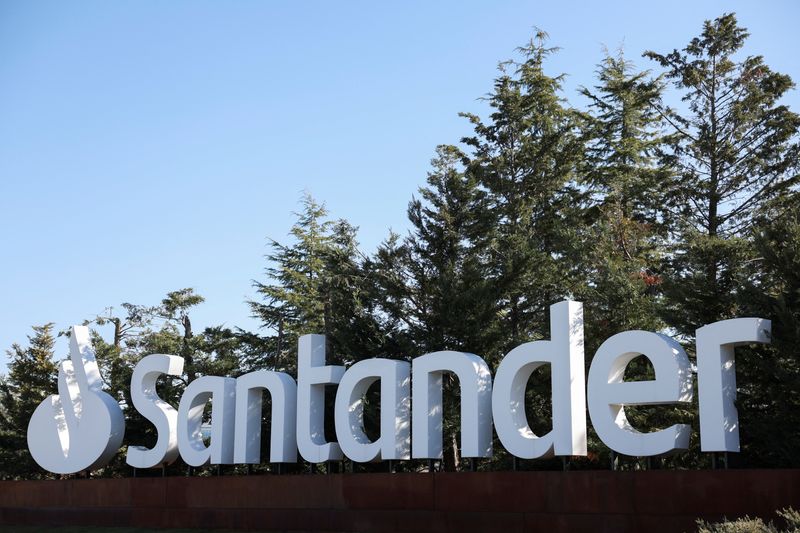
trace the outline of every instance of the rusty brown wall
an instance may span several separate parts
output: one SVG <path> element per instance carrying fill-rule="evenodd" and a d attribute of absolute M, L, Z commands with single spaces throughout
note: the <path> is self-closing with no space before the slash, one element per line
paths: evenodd
<path fill-rule="evenodd" d="M 773 517 L 775 509 L 793 505 L 800 508 L 800 470 L 731 470 L 727 471 L 565 472 L 495 472 L 416 474 L 375 474 L 190 477 L 0 482 L 0 527 L 12 525 L 91 525 L 224 528 L 269 531 L 477 532 L 482 531 L 516 532 L 520 531 L 667 532 L 692 531 L 696 517 L 714 518 L 750 515 Z"/>

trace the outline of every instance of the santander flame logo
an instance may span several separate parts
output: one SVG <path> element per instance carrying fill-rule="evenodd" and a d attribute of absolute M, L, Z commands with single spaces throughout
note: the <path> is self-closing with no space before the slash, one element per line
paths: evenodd
<path fill-rule="evenodd" d="M 58 387 L 59 394 L 49 396 L 35 410 L 28 425 L 27 440 L 30 452 L 36 462 L 43 468 L 54 473 L 69 474 L 105 465 L 119 449 L 123 438 L 125 423 L 122 411 L 118 403 L 109 395 L 102 391 L 103 383 L 91 344 L 88 326 L 73 326 L 70 339 L 70 360 L 62 361 L 59 368 Z"/>

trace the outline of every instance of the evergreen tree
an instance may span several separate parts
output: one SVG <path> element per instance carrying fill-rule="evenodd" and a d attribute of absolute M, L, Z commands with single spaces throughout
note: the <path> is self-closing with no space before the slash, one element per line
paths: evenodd
<path fill-rule="evenodd" d="M 367 270 L 367 260 L 359 249 L 356 237 L 356 228 L 344 220 L 337 220 L 330 226 L 330 241 L 325 251 L 324 258 L 325 267 L 321 287 L 324 302 L 326 330 L 334 353 L 352 362 L 367 358 L 378 357 L 397 357 L 397 351 L 391 347 L 391 343 L 384 335 L 380 322 L 376 316 L 377 303 L 374 297 L 374 283 Z"/>
<path fill-rule="evenodd" d="M 756 253 L 755 259 L 745 266 L 747 276 L 741 284 L 739 307 L 742 315 L 770 318 L 772 322 L 772 337 L 770 345 L 737 348 L 737 404 L 742 431 L 739 463 L 747 466 L 790 467 L 800 466 L 796 451 L 800 445 L 800 361 L 797 348 L 800 344 L 800 197 L 796 191 L 772 203 L 756 220 L 753 236 Z"/>
<path fill-rule="evenodd" d="M 578 186 L 577 174 L 584 152 L 584 141 L 580 133 L 582 122 L 580 115 L 566 104 L 561 95 L 563 75 L 552 77 L 545 72 L 545 61 L 558 49 L 546 47 L 547 35 L 540 30 L 527 46 L 520 48 L 522 61 L 502 63 L 492 91 L 486 99 L 493 111 L 486 122 L 469 114 L 475 134 L 462 140 L 469 149 L 466 172 L 487 195 L 480 216 L 489 231 L 485 232 L 479 246 L 489 279 L 496 290 L 492 297 L 496 310 L 494 326 L 500 334 L 499 341 L 484 357 L 494 366 L 513 347 L 532 340 L 549 337 L 549 306 L 573 295 L 585 284 L 585 274 L 580 266 L 581 248 L 580 231 L 583 221 L 585 194 Z M 531 429 L 537 434 L 544 434 L 551 429 L 550 368 L 545 365 L 532 374 L 528 388 L 526 410 Z"/>
<path fill-rule="evenodd" d="M 428 186 L 420 189 L 420 198 L 413 198 L 408 207 L 408 216 L 412 229 L 393 259 L 395 269 L 402 269 L 400 275 L 405 281 L 404 305 L 401 312 L 416 354 L 440 350 L 474 351 L 479 354 L 494 347 L 489 340 L 495 310 L 490 285 L 477 244 L 483 237 L 478 216 L 481 210 L 482 194 L 475 181 L 466 175 L 461 167 L 465 157 L 455 146 L 440 146 L 432 163 L 433 169 L 428 175 Z"/>
<path fill-rule="evenodd" d="M 413 283 L 408 267 L 409 251 L 407 240 L 394 232 L 390 232 L 389 236 L 379 245 L 373 256 L 365 258 L 363 269 L 368 282 L 368 294 L 367 299 L 370 303 L 372 316 L 381 339 L 381 344 L 387 356 L 402 359 L 409 359 L 419 352 L 413 335 L 409 333 L 414 327 L 414 310 L 416 305 L 411 299 Z"/>
<path fill-rule="evenodd" d="M 8 376 L 0 384 L 0 461 L 5 476 L 13 478 L 47 477 L 35 463 L 29 453 L 27 445 L 27 427 L 34 410 L 51 394 L 55 394 L 57 390 L 56 380 L 58 372 L 57 364 L 53 361 L 55 340 L 52 333 L 54 324 L 50 323 L 42 326 L 33 326 L 34 334 L 28 336 L 29 346 L 25 348 L 15 343 L 7 353 L 11 359 Z"/>
<path fill-rule="evenodd" d="M 365 261 L 358 250 L 355 228 L 344 220 L 330 221 L 325 208 L 307 194 L 302 201 L 303 208 L 291 230 L 293 242 L 287 245 L 272 241 L 272 251 L 267 257 L 269 263 L 266 282 L 253 282 L 263 300 L 248 302 L 255 317 L 260 319 L 266 336 L 241 332 L 241 340 L 253 356 L 248 362 L 249 367 L 279 370 L 297 377 L 297 347 L 299 337 L 305 334 L 324 334 L 326 338 L 326 357 L 328 364 L 348 364 L 367 357 L 387 356 L 374 310 L 374 291 L 365 271 Z M 326 395 L 326 438 L 336 441 L 332 410 L 335 390 L 331 386 Z M 375 434 L 377 410 L 365 408 L 367 432 Z M 369 405 L 375 406 L 378 402 L 377 389 L 373 388 L 368 395 Z M 266 437 L 269 418 L 264 417 L 262 435 Z"/>
<path fill-rule="evenodd" d="M 592 354 L 603 340 L 621 331 L 636 329 L 656 331 L 662 328 L 658 315 L 659 273 L 660 251 L 664 241 L 664 228 L 661 213 L 662 184 L 670 172 L 657 162 L 657 154 L 663 142 L 660 132 L 661 120 L 652 105 L 662 92 L 662 82 L 650 78 L 648 72 L 637 72 L 621 51 L 615 56 L 607 55 L 597 72 L 598 84 L 592 91 L 584 87 L 580 92 L 591 101 L 586 123 L 588 142 L 583 177 L 591 195 L 585 234 L 586 266 L 589 282 L 580 292 L 585 305 L 587 352 Z"/>
<path fill-rule="evenodd" d="M 662 120 L 653 105 L 663 93 L 663 84 L 660 79 L 652 79 L 648 71 L 637 71 L 634 65 L 620 49 L 614 57 L 607 52 L 596 73 L 599 83 L 593 89 L 581 88 L 580 93 L 588 99 L 590 111 L 587 121 L 589 139 L 584 180 L 590 185 L 598 203 L 617 205 L 626 217 L 655 224 L 660 223 L 661 183 L 668 175 L 668 170 L 663 168 L 656 159 L 664 140 L 661 131 Z"/>
<path fill-rule="evenodd" d="M 522 48 L 523 62 L 503 62 L 492 92 L 486 99 L 493 110 L 487 122 L 472 114 L 464 114 L 473 125 L 474 134 L 464 140 L 468 153 L 451 146 L 440 147 L 420 199 L 412 200 L 408 212 L 413 231 L 403 242 L 393 235 L 378 252 L 376 261 L 383 287 L 382 307 L 414 356 L 443 348 L 476 352 L 494 366 L 510 348 L 526 341 L 549 335 L 548 307 L 573 292 L 579 280 L 579 269 L 571 266 L 579 250 L 576 230 L 581 198 L 574 175 L 583 153 L 578 114 L 566 107 L 560 95 L 561 79 L 544 74 L 544 61 L 555 49 L 545 47 L 546 35 L 540 31 L 528 47 Z M 453 378 L 445 383 L 445 436 L 446 468 L 457 468 L 457 383 Z M 531 388 L 529 416 L 544 429 L 549 413 L 549 375 L 545 370 L 542 382 Z"/>
<path fill-rule="evenodd" d="M 364 262 L 358 249 L 354 227 L 342 220 L 334 221 L 328 219 L 325 207 L 306 194 L 302 202 L 303 208 L 290 232 L 295 242 L 285 245 L 273 240 L 271 244 L 272 252 L 268 255 L 267 282 L 253 282 L 262 300 L 248 302 L 255 317 L 261 320 L 262 328 L 267 330 L 268 334 L 254 340 L 252 335 L 246 337 L 247 342 L 262 349 L 262 355 L 252 365 L 296 373 L 297 341 L 301 335 L 314 333 L 326 335 L 328 360 L 332 362 L 352 361 L 377 355 L 381 352 L 376 323 L 370 310 L 370 285 L 363 270 Z"/>
<path fill-rule="evenodd" d="M 178 354 L 184 358 L 184 370 L 190 383 L 197 377 L 199 363 L 195 359 L 195 355 L 198 350 L 198 342 L 195 337 L 190 316 L 190 310 L 204 301 L 203 297 L 195 293 L 192 288 L 186 288 L 170 292 L 162 301 L 160 308 L 160 314 L 168 323 L 181 330 L 181 347 Z"/>
<path fill-rule="evenodd" d="M 413 229 L 402 242 L 390 240 L 381 247 L 375 260 L 384 292 L 388 297 L 381 299 L 382 309 L 400 329 L 399 336 L 405 340 L 405 357 L 413 357 L 438 350 L 455 350 L 483 354 L 493 349 L 497 341 L 497 329 L 493 327 L 495 313 L 494 286 L 483 263 L 478 245 L 482 238 L 480 211 L 483 195 L 474 180 L 466 175 L 463 168 L 464 156 L 455 146 L 439 146 L 427 180 L 428 186 L 420 189 L 420 198 L 413 198 L 408 207 L 408 217 Z M 446 410 L 444 422 L 445 464 L 448 469 L 455 469 L 459 461 L 458 442 L 459 419 L 456 400 L 460 385 L 452 375 L 443 382 Z"/>
<path fill-rule="evenodd" d="M 501 64 L 500 73 L 487 100 L 493 111 L 487 123 L 475 116 L 466 114 L 474 126 L 474 135 L 463 140 L 471 150 L 466 172 L 487 192 L 485 215 L 492 230 L 482 245 L 486 261 L 499 290 L 499 315 L 504 341 L 493 356 L 498 357 L 514 346 L 527 341 L 549 335 L 548 309 L 550 305 L 573 293 L 580 280 L 580 273 L 574 260 L 579 253 L 576 229 L 579 225 L 581 197 L 577 187 L 575 172 L 583 153 L 582 139 L 578 133 L 579 122 L 577 114 L 565 105 L 560 93 L 563 76 L 551 77 L 544 72 L 545 59 L 557 49 L 545 47 L 546 34 L 540 31 L 529 45 L 520 49 L 524 60 L 519 63 L 509 62 Z"/>
<path fill-rule="evenodd" d="M 266 256 L 270 266 L 266 267 L 267 283 L 255 281 L 254 286 L 263 301 L 248 301 L 254 317 L 261 321 L 261 327 L 269 332 L 269 342 L 264 342 L 262 347 L 270 352 L 264 354 L 267 359 L 259 363 L 276 370 L 289 371 L 296 376 L 296 342 L 300 335 L 312 333 L 326 334 L 324 303 L 320 296 L 324 265 L 324 251 L 330 240 L 329 232 L 330 222 L 324 219 L 328 212 L 307 194 L 303 199 L 303 211 L 296 214 L 297 220 L 290 233 L 296 242 L 289 247 L 272 240 L 271 244 L 272 252 Z"/>
<path fill-rule="evenodd" d="M 659 63 L 682 97 L 683 105 L 680 109 L 660 104 L 656 107 L 674 131 L 666 159 L 676 170 L 669 185 L 669 221 L 675 244 L 666 287 L 669 296 L 668 323 L 681 334 L 691 338 L 697 326 L 737 315 L 737 283 L 743 266 L 752 253 L 745 237 L 752 226 L 753 216 L 767 201 L 787 191 L 797 180 L 797 168 L 800 152 L 795 135 L 800 125 L 800 117 L 778 101 L 793 85 L 789 76 L 772 71 L 760 56 L 737 57 L 749 34 L 739 26 L 734 14 L 726 14 L 712 21 L 706 21 L 701 35 L 695 38 L 681 51 L 676 50 L 665 55 L 649 51 L 645 55 Z"/>

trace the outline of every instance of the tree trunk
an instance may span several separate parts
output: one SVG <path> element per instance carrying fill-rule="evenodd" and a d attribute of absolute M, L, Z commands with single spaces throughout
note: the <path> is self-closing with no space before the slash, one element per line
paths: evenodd
<path fill-rule="evenodd" d="M 191 338 L 193 337 L 191 321 L 188 315 L 184 315 L 181 319 L 181 323 L 184 329 L 182 356 L 184 357 L 187 376 L 188 380 L 190 383 L 196 379 L 196 371 L 194 365 L 192 349 L 189 343 Z"/>
<path fill-rule="evenodd" d="M 118 318 L 112 318 L 111 320 L 114 325 L 114 336 L 113 345 L 117 352 L 121 349 L 122 331 L 122 321 Z"/>

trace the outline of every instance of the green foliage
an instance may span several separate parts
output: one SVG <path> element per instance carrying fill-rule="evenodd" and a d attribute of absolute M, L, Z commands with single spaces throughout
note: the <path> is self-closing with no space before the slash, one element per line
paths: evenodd
<path fill-rule="evenodd" d="M 56 380 L 57 366 L 53 359 L 55 340 L 52 333 L 53 323 L 33 327 L 34 334 L 28 336 L 28 347 L 24 348 L 16 343 L 7 353 L 10 358 L 9 373 L 0 384 L 0 462 L 4 477 L 18 478 L 32 475 L 39 477 L 45 475 L 34 463 L 28 451 L 27 444 L 27 426 L 33 412 L 46 397 L 56 392 Z"/>
<path fill-rule="evenodd" d="M 370 268 L 376 274 L 377 290 L 382 296 L 380 311 L 393 326 L 389 336 L 398 340 L 403 355 L 408 358 L 439 350 L 475 351 L 479 353 L 490 350 L 498 337 L 498 330 L 493 324 L 497 310 L 494 295 L 495 281 L 485 263 L 482 243 L 487 231 L 484 206 L 485 195 L 479 191 L 477 181 L 465 172 L 463 165 L 468 158 L 455 146 L 439 146 L 427 179 L 427 186 L 420 189 L 420 199 L 413 198 L 407 210 L 413 231 L 401 242 L 390 239 L 379 250 Z M 445 461 L 452 467 L 458 460 L 455 441 L 458 431 L 458 417 L 457 410 L 458 382 L 450 376 L 444 381 L 445 413 L 444 430 L 446 446 Z"/>
<path fill-rule="evenodd" d="M 665 236 L 662 212 L 662 185 L 670 169 L 657 161 L 657 154 L 664 141 L 660 133 L 661 120 L 651 104 L 660 97 L 663 87 L 660 81 L 651 79 L 648 72 L 637 72 L 620 50 L 617 56 L 607 55 L 597 70 L 599 84 L 591 91 L 585 88 L 580 92 L 590 100 L 590 110 L 586 118 L 587 157 L 584 163 L 584 180 L 591 193 L 591 200 L 587 210 L 590 225 L 585 229 L 585 267 L 588 281 L 579 293 L 586 306 L 586 333 L 589 351 L 594 351 L 602 340 L 621 331 L 633 329 L 659 330 L 664 326 L 659 319 L 660 272 Z"/>
<path fill-rule="evenodd" d="M 265 302 L 249 302 L 254 315 L 262 321 L 263 327 L 277 331 L 277 343 L 274 358 L 276 368 L 288 367 L 293 345 L 285 338 L 324 330 L 325 311 L 324 304 L 320 296 L 325 264 L 325 252 L 330 243 L 330 222 L 324 220 L 327 211 L 309 196 L 304 196 L 302 213 L 296 213 L 297 221 L 290 232 L 296 242 L 293 246 L 285 246 L 275 241 L 271 242 L 272 252 L 266 257 L 271 264 L 266 271 L 268 279 L 275 282 L 271 284 L 255 282 L 254 286 Z"/>
<path fill-rule="evenodd" d="M 583 87 L 579 92 L 589 100 L 589 111 L 585 117 L 587 139 L 585 169 L 585 181 L 591 186 L 597 203 L 618 205 L 625 214 L 638 220 L 658 223 L 661 207 L 662 183 L 670 171 L 656 160 L 665 138 L 660 134 L 662 119 L 652 104 L 663 95 L 664 86 L 661 79 L 652 79 L 648 71 L 637 71 L 633 63 L 625 57 L 621 48 L 614 57 L 608 53 L 597 69 L 598 84 L 591 90 Z"/>
<path fill-rule="evenodd" d="M 325 207 L 317 203 L 309 194 L 302 201 L 303 210 L 296 214 L 296 221 L 290 232 L 294 242 L 287 245 L 272 240 L 266 273 L 267 282 L 253 282 L 261 300 L 248 302 L 255 318 L 260 320 L 266 336 L 244 335 L 248 342 L 260 348 L 262 352 L 250 363 L 255 366 L 287 371 L 296 376 L 297 339 L 303 334 L 316 333 L 326 334 L 328 359 L 335 362 L 352 361 L 375 355 L 378 348 L 379 334 L 370 309 L 369 288 L 355 237 L 356 229 L 344 220 L 328 221 Z"/>
<path fill-rule="evenodd" d="M 465 156 L 454 146 L 440 146 L 428 177 L 428 186 L 420 189 L 420 199 L 413 199 L 408 208 L 408 216 L 413 228 L 411 234 L 400 243 L 390 241 L 381 246 L 373 268 L 385 274 L 381 281 L 384 292 L 392 295 L 383 306 L 383 311 L 399 324 L 412 355 L 443 349 L 456 350 L 479 350 L 488 347 L 487 336 L 492 335 L 491 321 L 495 312 L 490 278 L 481 260 L 478 242 L 483 232 L 480 214 L 483 199 L 476 182 L 465 175 L 461 166 Z"/>
<path fill-rule="evenodd" d="M 754 216 L 765 204 L 797 183 L 800 152 L 796 136 L 800 123 L 800 117 L 777 101 L 794 85 L 789 76 L 771 71 L 760 56 L 738 57 L 749 33 L 738 25 L 735 15 L 727 14 L 712 21 L 706 21 L 701 35 L 695 38 L 681 51 L 676 50 L 666 55 L 648 51 L 645 55 L 659 63 L 681 96 L 685 110 L 659 104 L 658 109 L 673 131 L 664 158 L 675 170 L 670 183 L 668 199 L 670 230 L 675 239 L 667 286 L 671 298 L 666 316 L 668 324 L 690 338 L 697 326 L 737 315 L 736 296 L 740 268 L 750 257 L 749 245 L 744 238 L 752 226 Z"/>
<path fill-rule="evenodd" d="M 741 294 L 738 304 L 744 315 L 769 317 L 772 321 L 772 339 L 770 345 L 738 350 L 737 358 L 737 401 L 742 427 L 749 429 L 742 437 L 742 459 L 745 464 L 776 466 L 797 465 L 796 451 L 800 443 L 800 432 L 789 430 L 800 425 L 800 358 L 796 349 L 800 342 L 800 208 L 796 192 L 784 198 L 786 208 L 777 205 L 767 210 L 757 220 L 751 235 L 756 257 L 746 265 L 744 279 L 740 282 Z"/>
<path fill-rule="evenodd" d="M 514 61 L 503 62 L 486 101 L 491 111 L 484 117 L 464 112 L 473 132 L 458 145 L 439 145 L 425 183 L 408 205 L 409 234 L 390 234 L 372 255 L 360 252 L 356 228 L 344 220 L 330 219 L 324 206 L 305 194 L 286 243 L 271 240 L 263 279 L 252 282 L 258 297 L 246 303 L 261 325 L 257 332 L 212 325 L 196 331 L 191 316 L 204 299 L 189 287 L 172 292 L 156 305 L 124 304 L 84 322 L 94 328 L 113 328 L 109 343 L 96 330 L 93 341 L 108 389 L 126 409 L 126 444 L 152 446 L 155 429 L 131 408 L 129 385 L 134 366 L 147 353 L 177 354 L 185 358 L 185 375 L 159 381 L 158 394 L 175 407 L 186 384 L 203 375 L 238 375 L 258 368 L 296 373 L 297 339 L 307 333 L 326 334 L 328 362 L 341 365 L 376 356 L 407 360 L 438 349 L 476 352 L 494 368 L 511 347 L 549 336 L 549 306 L 567 297 L 584 302 L 587 364 L 601 341 L 623 330 L 640 329 L 677 335 L 689 352 L 696 327 L 733 316 L 759 316 L 773 320 L 773 341 L 767 346 L 736 348 L 742 466 L 798 466 L 800 415 L 800 233 L 798 116 L 779 101 L 793 85 L 789 76 L 771 71 L 760 56 L 743 56 L 748 34 L 731 13 L 705 23 L 700 35 L 679 51 L 644 54 L 663 68 L 661 76 L 638 70 L 621 52 L 602 59 L 594 86 L 579 91 L 589 104 L 583 111 L 572 107 L 562 93 L 563 75 L 549 75 L 546 60 L 558 50 L 547 46 L 547 35 L 539 30 Z M 0 468 L 6 477 L 39 476 L 25 451 L 24 440 L 29 414 L 55 387 L 52 327 L 36 327 L 28 348 L 13 345 L 8 375 L 0 381 Z M 529 424 L 538 435 L 550 431 L 550 374 L 545 366 L 529 380 L 526 407 Z M 445 468 L 459 469 L 459 384 L 451 375 L 444 383 Z M 651 430 L 681 422 L 697 426 L 697 404 L 687 409 L 658 406 L 626 409 L 633 426 Z M 694 467 L 704 464 L 695 429 L 690 453 L 652 461 L 663 466 Z M 572 461 L 572 468 L 605 468 L 611 459 L 605 447 L 590 435 L 590 459 Z M 376 387 L 366 395 L 367 434 L 375 435 L 380 402 Z M 652 380 L 653 368 L 644 358 L 636 358 L 626 369 L 626 380 Z M 101 475 L 127 475 L 123 453 Z M 510 459 L 498 444 L 495 465 L 508 467 Z M 642 460 L 622 458 L 622 468 L 644 468 Z M 532 468 L 561 468 L 561 462 L 539 461 Z M 175 473 L 186 468 L 179 462 L 170 467 Z"/>
<path fill-rule="evenodd" d="M 560 94 L 563 75 L 549 77 L 544 70 L 545 60 L 558 49 L 545 47 L 547 35 L 539 30 L 531 42 L 520 50 L 523 61 L 502 63 L 492 93 L 486 98 L 493 111 L 487 123 L 470 114 L 464 114 L 473 123 L 474 135 L 462 140 L 472 151 L 465 169 L 486 193 L 481 215 L 486 232 L 480 239 L 481 253 L 499 293 L 494 296 L 499 305 L 497 316 L 503 340 L 487 357 L 495 359 L 517 344 L 548 335 L 547 310 L 551 304 L 573 292 L 581 280 L 575 261 L 579 251 L 575 233 L 580 215 L 580 192 L 576 185 L 576 169 L 583 155 L 578 114 L 566 107 Z"/>

